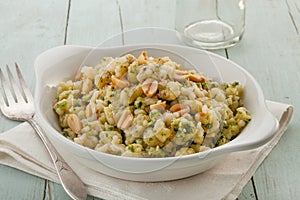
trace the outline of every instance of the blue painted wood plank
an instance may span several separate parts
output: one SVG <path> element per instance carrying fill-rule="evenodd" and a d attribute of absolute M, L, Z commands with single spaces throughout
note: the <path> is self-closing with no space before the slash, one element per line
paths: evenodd
<path fill-rule="evenodd" d="M 299 12 L 297 8 L 299 1 L 285 1 L 275 0 L 273 1 L 247 1 L 247 15 L 245 36 L 240 44 L 235 47 L 228 49 L 229 58 L 235 61 L 248 70 L 257 80 L 261 86 L 267 99 L 293 104 L 295 107 L 294 117 L 289 128 L 278 144 L 258 169 L 254 176 L 255 185 L 257 190 L 258 199 L 300 199 L 300 180 L 296 177 L 300 177 L 299 166 L 300 162 L 299 155 L 300 148 L 299 144 L 300 136 L 297 130 L 300 129 L 298 108 L 300 97 L 299 89 L 300 72 L 299 68 L 300 58 L 300 48 L 298 27 L 300 23 Z"/>
<path fill-rule="evenodd" d="M 45 180 L 41 178 L 37 177 L 31 175 L 15 169 L 6 166 L 0 165 L 0 199 L 10 200 L 21 199 L 43 199 L 44 195 L 44 190 Z"/>
<path fill-rule="evenodd" d="M 63 1 L 47 0 L 49 1 L 21 0 L 1 0 L 0 5 L 0 11 L 1 15 L 0 22 L 0 65 L 2 68 L 5 64 L 14 65 L 14 62 L 18 62 L 24 75 L 26 81 L 31 90 L 34 90 L 35 79 L 33 66 L 34 60 L 38 54 L 47 49 L 55 46 L 63 44 L 66 18 L 67 3 Z M 21 199 L 43 199 L 46 195 L 44 191 L 45 184 L 45 180 L 28 174 L 12 168 L 0 165 L 0 199 L 10 200 Z M 18 124 L 18 122 L 14 122 L 7 119 L 0 113 L 0 132 L 7 130 Z"/>

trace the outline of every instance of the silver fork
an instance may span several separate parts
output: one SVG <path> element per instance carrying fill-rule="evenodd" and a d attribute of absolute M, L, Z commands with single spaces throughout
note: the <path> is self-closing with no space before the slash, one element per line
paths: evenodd
<path fill-rule="evenodd" d="M 55 166 L 58 175 L 61 183 L 64 189 L 69 196 L 74 199 L 87 199 L 87 191 L 85 186 L 80 179 L 71 168 L 64 160 L 57 151 L 47 137 L 44 132 L 34 119 L 35 111 L 33 98 L 30 91 L 26 85 L 25 81 L 17 64 L 15 64 L 17 74 L 21 87 L 23 90 L 24 96 L 22 93 L 13 77 L 8 65 L 6 65 L 8 77 L 13 91 L 11 92 L 8 84 L 0 67 L 0 77 L 3 90 L 3 94 L 0 90 L 0 108 L 4 116 L 10 119 L 20 121 L 26 121 L 30 124 L 41 139 L 49 153 Z"/>

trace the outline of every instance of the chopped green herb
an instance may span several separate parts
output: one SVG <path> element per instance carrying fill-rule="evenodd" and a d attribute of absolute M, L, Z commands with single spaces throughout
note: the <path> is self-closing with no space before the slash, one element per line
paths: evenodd
<path fill-rule="evenodd" d="M 127 149 L 131 151 L 132 152 L 134 152 L 134 146 L 133 145 L 129 145 L 128 147 L 127 145 Z"/>
<path fill-rule="evenodd" d="M 212 123 L 209 123 L 204 126 L 208 129 L 212 128 Z"/>
<path fill-rule="evenodd" d="M 57 103 L 57 108 L 65 108 L 67 104 L 67 100 L 63 100 Z"/>
<path fill-rule="evenodd" d="M 239 83 L 239 82 L 236 81 L 231 84 L 234 88 L 235 87 L 240 84 Z"/>
<path fill-rule="evenodd" d="M 61 133 L 64 137 L 68 137 L 69 135 L 68 131 L 62 131 Z"/>

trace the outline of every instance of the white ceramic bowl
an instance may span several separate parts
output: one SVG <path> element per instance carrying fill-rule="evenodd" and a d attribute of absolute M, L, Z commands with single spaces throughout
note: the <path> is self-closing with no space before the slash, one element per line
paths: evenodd
<path fill-rule="evenodd" d="M 236 64 L 222 57 L 209 52 L 183 46 L 151 44 L 140 44 L 128 46 L 108 48 L 99 48 L 75 46 L 62 46 L 51 49 L 39 55 L 35 62 L 35 68 L 37 81 L 36 83 L 35 98 L 37 110 L 37 116 L 42 126 L 46 132 L 49 138 L 54 144 L 62 155 L 67 159 L 75 159 L 82 163 L 87 167 L 110 176 L 117 177 L 122 179 L 138 181 L 161 181 L 178 179 L 194 175 L 202 172 L 212 167 L 227 156 L 231 152 L 247 150 L 259 147 L 269 141 L 275 133 L 278 127 L 278 123 L 274 116 L 267 110 L 264 97 L 261 88 L 252 76 L 242 68 Z M 65 81 L 74 77 L 81 65 L 94 65 L 98 63 L 102 57 L 109 56 L 116 57 L 136 49 L 146 49 L 149 56 L 166 56 L 160 54 L 167 53 L 174 60 L 178 62 L 191 63 L 198 67 L 198 70 L 213 78 L 220 79 L 227 82 L 239 81 L 244 86 L 244 99 L 245 107 L 250 110 L 252 117 L 251 121 L 238 137 L 228 143 L 210 150 L 190 155 L 179 157 L 157 158 L 135 158 L 116 156 L 95 151 L 77 144 L 69 140 L 60 134 L 56 116 L 51 107 L 56 95 L 55 86 L 61 81 Z M 174 53 L 182 56 L 185 60 L 172 57 Z"/>

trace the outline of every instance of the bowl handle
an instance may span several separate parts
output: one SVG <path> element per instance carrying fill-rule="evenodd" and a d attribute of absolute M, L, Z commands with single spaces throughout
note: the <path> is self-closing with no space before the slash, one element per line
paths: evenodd
<path fill-rule="evenodd" d="M 211 150 L 210 155 L 210 156 L 215 155 L 219 155 L 233 152 L 240 151 L 248 150 L 260 147 L 268 142 L 274 137 L 276 133 L 279 128 L 279 123 L 278 121 L 271 112 L 266 109 L 265 115 L 263 120 L 261 122 L 261 126 L 257 128 L 257 131 L 248 134 L 242 135 L 241 135 L 230 142 L 219 147 L 217 147 Z"/>

